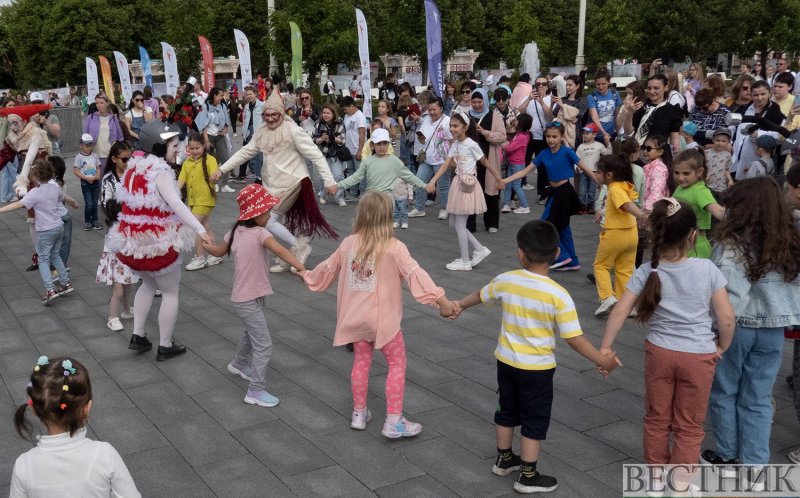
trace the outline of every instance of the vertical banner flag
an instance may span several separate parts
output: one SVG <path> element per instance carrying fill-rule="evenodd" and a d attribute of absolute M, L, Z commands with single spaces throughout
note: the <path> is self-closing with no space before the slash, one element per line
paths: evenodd
<path fill-rule="evenodd" d="M 426 30 L 426 35 L 428 59 L 428 74 L 434 93 L 441 98 L 443 90 L 443 83 L 441 37 L 441 20 L 439 11 L 433 0 L 425 0 Z"/>
<path fill-rule="evenodd" d="M 290 21 L 292 58 L 291 75 L 291 81 L 295 89 L 302 86 L 302 36 L 298 26 L 295 22 Z"/>
<path fill-rule="evenodd" d="M 179 79 L 177 67 L 177 62 L 175 52 L 173 47 L 167 43 L 161 42 L 163 57 L 163 64 L 166 81 L 167 95 L 177 95 L 179 84 Z"/>
<path fill-rule="evenodd" d="M 145 85 L 152 87 L 153 81 L 151 65 L 149 53 L 147 51 L 143 46 L 139 45 L 140 59 L 143 69 L 144 77 L 145 81 Z"/>
<path fill-rule="evenodd" d="M 209 92 L 211 88 L 215 86 L 214 66 L 213 59 L 213 51 L 210 43 L 206 37 L 198 36 L 203 62 L 203 84 L 205 92 Z"/>
<path fill-rule="evenodd" d="M 115 95 L 112 76 L 110 64 L 108 60 L 105 56 L 100 55 L 98 58 L 100 62 L 101 70 L 105 92 L 109 99 L 112 103 L 116 103 Z"/>
<path fill-rule="evenodd" d="M 240 71 L 242 79 L 240 89 L 244 89 L 246 85 L 250 84 L 253 81 L 251 63 L 249 41 L 243 32 L 237 29 L 233 29 L 240 63 Z"/>
<path fill-rule="evenodd" d="M 363 112 L 368 119 L 372 119 L 371 90 L 370 65 L 369 57 L 368 36 L 368 31 L 366 21 L 362 11 L 359 9 L 355 9 L 356 15 L 358 34 L 358 49 L 361 68 L 361 83 L 364 99 L 363 108 Z"/>
<path fill-rule="evenodd" d="M 115 58 L 121 86 L 121 90 L 126 106 L 130 104 L 132 96 L 132 88 L 128 63 L 126 58 L 121 52 L 114 51 L 113 53 Z"/>
<path fill-rule="evenodd" d="M 93 101 L 99 92 L 99 83 L 97 67 L 93 59 L 86 57 L 85 61 L 86 65 L 87 91 L 87 95 L 90 102 Z"/>

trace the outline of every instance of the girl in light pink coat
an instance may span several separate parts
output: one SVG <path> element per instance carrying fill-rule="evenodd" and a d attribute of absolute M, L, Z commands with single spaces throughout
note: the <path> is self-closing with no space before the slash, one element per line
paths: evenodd
<path fill-rule="evenodd" d="M 345 239 L 334 253 L 312 271 L 300 272 L 311 291 L 323 292 L 338 279 L 337 300 L 337 322 L 334 339 L 334 347 L 353 343 L 354 362 L 351 374 L 351 381 L 354 403 L 351 425 L 353 429 L 364 430 L 371 416 L 367 406 L 368 380 L 374 349 L 381 349 L 389 369 L 386 383 L 387 416 L 382 430 L 383 435 L 390 438 L 416 436 L 422 429 L 420 424 L 406 420 L 402 415 L 405 380 L 406 358 L 403 336 L 400 326 L 403 308 L 402 285 L 404 281 L 417 301 L 423 304 L 439 305 L 442 316 L 454 316 L 455 305 L 446 298 L 444 290 L 436 286 L 428 275 L 410 255 L 407 246 L 394 237 L 392 226 L 393 199 L 387 194 L 373 191 L 361 197 L 353 225 L 353 234 Z"/>

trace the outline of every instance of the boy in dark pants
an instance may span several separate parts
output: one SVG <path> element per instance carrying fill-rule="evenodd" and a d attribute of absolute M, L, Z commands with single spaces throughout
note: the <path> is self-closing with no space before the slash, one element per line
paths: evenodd
<path fill-rule="evenodd" d="M 605 375 L 616 367 L 615 356 L 604 356 L 583 336 L 574 303 L 566 290 L 548 277 L 549 266 L 559 255 L 559 234 L 551 222 L 536 220 L 525 224 L 517 233 L 518 256 L 522 269 L 506 272 L 496 277 L 485 287 L 460 300 L 460 309 L 465 309 L 483 302 L 500 301 L 502 308 L 501 330 L 495 354 L 498 368 L 499 406 L 495 416 L 498 455 L 492 470 L 496 475 L 506 476 L 519 469 L 518 477 L 513 487 L 515 491 L 522 493 L 548 492 L 556 489 L 558 484 L 556 478 L 544 475 L 536 470 L 541 443 L 545 438 L 549 426 L 553 396 L 553 377 L 556 365 L 554 353 L 556 332 L 576 351 L 597 365 Z M 521 454 L 516 456 L 511 449 L 515 426 L 521 426 Z"/>

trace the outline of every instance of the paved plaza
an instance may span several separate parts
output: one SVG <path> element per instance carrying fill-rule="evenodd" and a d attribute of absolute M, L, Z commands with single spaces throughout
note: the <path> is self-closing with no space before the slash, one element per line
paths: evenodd
<path fill-rule="evenodd" d="M 43 307 L 40 274 L 23 270 L 30 263 L 31 245 L 23 209 L 0 217 L 0 429 L 0 494 L 6 497 L 16 456 L 32 447 L 13 430 L 12 412 L 26 400 L 25 385 L 38 355 L 68 355 L 82 361 L 90 371 L 95 396 L 88 435 L 111 443 L 122 455 L 143 497 L 262 496 L 386 497 L 515 496 L 512 477 L 498 477 L 489 472 L 496 454 L 493 415 L 497 403 L 494 350 L 499 326 L 499 306 L 480 306 L 469 310 L 457 321 L 442 319 L 435 308 L 418 305 L 407 292 L 403 323 L 408 359 L 405 414 L 425 427 L 417 438 L 389 441 L 380 434 L 385 408 L 383 388 L 387 370 L 381 354 L 375 354 L 368 405 L 374 416 L 365 432 L 348 427 L 352 406 L 349 377 L 353 353 L 331 346 L 336 316 L 335 287 L 325 293 L 312 293 L 290 273 L 271 275 L 274 294 L 267 299 L 267 316 L 275 347 L 267 378 L 267 389 L 281 399 L 276 408 L 259 408 L 242 402 L 247 383 L 226 371 L 243 328 L 230 305 L 232 262 L 182 274 L 181 308 L 175 337 L 190 349 L 184 356 L 157 364 L 154 351 L 139 355 L 127 349 L 133 322 L 126 319 L 124 332 L 110 332 L 106 325 L 110 288 L 94 283 L 105 232 L 82 231 L 83 210 L 72 210 L 74 230 L 69 264 L 75 292 Z M 622 494 L 622 464 L 642 462 L 644 329 L 629 320 L 615 346 L 625 366 L 604 379 L 563 341 L 558 340 L 553 417 L 538 469 L 559 479 L 559 487 L 552 497 L 613 497 Z M 531 215 L 503 214 L 498 234 L 487 234 L 479 220 L 478 238 L 494 252 L 472 272 L 448 272 L 443 266 L 458 256 L 455 234 L 431 207 L 426 218 L 410 219 L 410 229 L 396 231 L 416 258 L 453 300 L 481 287 L 497 274 L 518 267 L 514 239 L 518 227 L 542 213 L 533 191 L 527 191 L 532 205 Z M 585 334 L 598 346 L 604 323 L 592 316 L 597 304 L 595 288 L 586 279 L 596 249 L 598 228 L 589 216 L 579 216 L 572 223 L 583 271 L 552 274 L 574 297 Z M 791 345 L 788 341 L 774 396 L 777 409 L 772 432 L 773 462 L 786 463 L 785 453 L 800 444 L 800 432 L 784 377 L 790 370 Z M 219 239 L 238 215 L 234 194 L 220 194 L 211 222 Z M 342 208 L 330 203 L 321 209 L 342 236 L 349 234 L 355 204 Z M 314 241 L 310 268 L 335 250 L 336 241 Z M 152 340 L 157 337 L 157 300 L 146 328 Z M 76 178 L 68 173 L 68 191 L 82 203 Z M 704 448 L 714 444 L 709 433 Z"/>

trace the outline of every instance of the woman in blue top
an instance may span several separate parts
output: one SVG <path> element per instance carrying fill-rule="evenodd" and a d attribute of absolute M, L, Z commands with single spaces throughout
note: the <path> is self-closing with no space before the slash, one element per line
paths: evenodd
<path fill-rule="evenodd" d="M 570 227 L 570 217 L 578 213 L 580 208 L 580 202 L 576 193 L 569 181 L 574 175 L 575 165 L 591 178 L 595 178 L 596 174 L 582 162 L 573 149 L 563 144 L 564 128 L 560 122 L 550 122 L 545 125 L 545 138 L 548 148 L 540 152 L 531 164 L 521 171 L 505 179 L 500 183 L 503 187 L 514 180 L 523 177 L 535 166 L 545 168 L 549 184 L 549 198 L 542 214 L 541 219 L 549 221 L 558 229 L 560 238 L 559 248 L 560 252 L 551 268 L 560 271 L 572 271 L 580 269 L 580 264 L 575 250 Z"/>
<path fill-rule="evenodd" d="M 214 156 L 218 164 L 223 164 L 228 160 L 230 153 L 226 135 L 230 126 L 230 120 L 227 106 L 223 100 L 223 89 L 214 87 L 209 90 L 208 96 L 200 111 L 195 118 L 195 124 L 199 132 L 203 134 L 206 150 Z M 221 182 L 221 192 L 233 192 L 236 191 L 227 185 L 228 176 L 226 172 Z"/>

